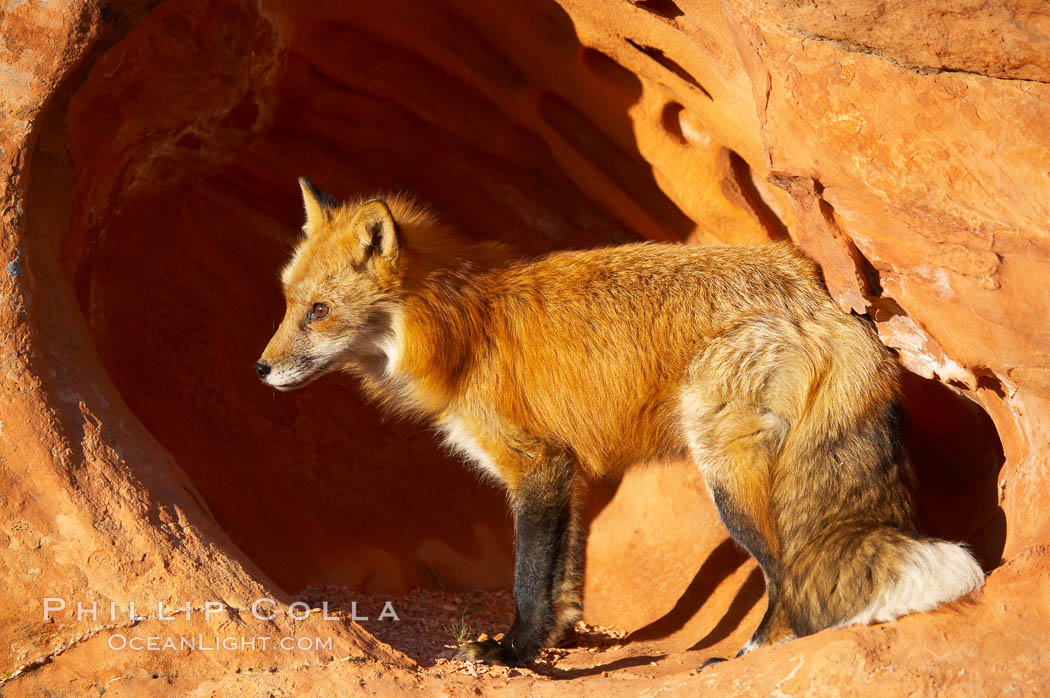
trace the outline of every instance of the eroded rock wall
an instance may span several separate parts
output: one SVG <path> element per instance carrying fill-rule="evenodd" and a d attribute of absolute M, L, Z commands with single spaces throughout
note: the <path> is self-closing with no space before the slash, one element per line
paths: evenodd
<path fill-rule="evenodd" d="M 256 384 L 248 369 L 282 310 L 275 276 L 300 223 L 294 176 L 306 174 L 337 195 L 392 189 L 413 190 L 473 237 L 506 239 L 527 252 L 644 238 L 702 243 L 793 239 L 822 264 L 830 291 L 845 312 L 867 313 L 911 372 L 907 390 L 924 525 L 930 533 L 969 541 L 992 574 L 986 593 L 964 612 L 931 614 L 875 629 L 837 631 L 765 651 L 755 666 L 678 677 L 682 685 L 769 691 L 787 673 L 798 692 L 817 691 L 831 677 L 868 688 L 989 690 L 1011 680 L 1024 690 L 1044 681 L 1047 517 L 1041 512 L 1050 495 L 1050 240 L 1050 17 L 1044 3 L 827 3 L 540 0 L 484 8 L 469 2 L 300 3 L 179 0 L 99 3 L 72 1 L 7 7 L 0 21 L 0 149 L 2 385 L 0 389 L 0 613 L 18 620 L 1 629 L 3 666 L 16 690 L 93 688 L 114 677 L 155 674 L 155 659 L 108 653 L 104 643 L 120 623 L 39 620 L 44 595 L 97 601 L 226 599 L 250 628 L 243 602 L 267 594 L 286 602 L 304 586 L 329 583 L 393 593 L 415 585 L 500 586 L 510 579 L 510 531 L 501 496 L 437 450 L 424 429 L 384 420 L 342 380 L 279 399 Z M 762 613 L 760 574 L 726 539 L 689 464 L 666 464 L 596 488 L 591 505 L 587 618 L 633 630 L 637 645 L 696 654 L 739 647 Z M 263 665 L 341 675 L 333 656 L 370 655 L 392 672 L 411 663 L 349 623 L 329 654 L 165 657 L 160 669 L 175 676 L 220 677 L 238 668 Z M 151 633 L 156 617 L 133 625 Z M 214 632 L 203 622 L 179 630 Z"/>

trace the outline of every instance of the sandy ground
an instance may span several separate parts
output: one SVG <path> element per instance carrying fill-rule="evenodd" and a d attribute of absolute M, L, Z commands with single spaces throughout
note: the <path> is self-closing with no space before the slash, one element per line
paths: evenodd
<path fill-rule="evenodd" d="M 513 620 L 514 602 L 510 590 L 465 592 L 414 590 L 407 595 L 397 596 L 351 592 L 343 587 L 310 587 L 298 595 L 301 599 L 314 604 L 327 599 L 331 612 L 350 615 L 355 601 L 360 615 L 380 609 L 390 600 L 400 619 L 379 621 L 373 616 L 361 625 L 380 640 L 413 660 L 422 676 L 436 678 L 452 675 L 505 679 L 524 678 L 560 680 L 629 670 L 632 674 L 655 677 L 672 672 L 682 672 L 687 662 L 699 664 L 706 655 L 699 653 L 668 653 L 649 643 L 627 641 L 624 630 L 578 622 L 575 645 L 567 648 L 546 649 L 526 668 L 512 668 L 471 663 L 454 658 L 460 643 L 490 637 L 500 639 Z"/>

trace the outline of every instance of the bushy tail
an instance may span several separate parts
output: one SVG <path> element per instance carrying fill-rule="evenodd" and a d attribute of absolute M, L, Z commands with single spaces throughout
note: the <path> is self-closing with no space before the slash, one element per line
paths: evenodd
<path fill-rule="evenodd" d="M 892 620 L 913 612 L 927 611 L 981 588 L 984 574 L 963 545 L 917 536 L 911 488 L 913 476 L 904 446 L 908 423 L 899 388 L 899 366 L 868 326 L 829 308 L 809 318 L 792 319 L 773 314 L 760 316 L 711 342 L 691 368 L 688 386 L 683 392 L 683 411 L 691 415 L 690 448 L 711 488 L 721 515 L 735 536 L 762 564 L 770 592 L 769 611 L 748 646 L 768 644 L 790 633 L 801 636 L 832 627 Z"/>
<path fill-rule="evenodd" d="M 869 330 L 858 324 L 838 323 L 833 334 L 835 352 L 827 349 L 822 381 L 808 383 L 805 394 L 812 396 L 787 438 L 781 454 L 781 467 L 792 475 L 789 487 L 781 490 L 781 530 L 786 532 L 786 584 L 797 612 L 795 624 L 805 631 L 894 620 L 907 614 L 928 611 L 980 589 L 985 578 L 979 565 L 964 545 L 917 535 L 911 491 L 915 480 L 904 446 L 908 426 L 898 387 L 898 366 L 872 338 L 865 339 Z"/>
<path fill-rule="evenodd" d="M 928 611 L 980 589 L 984 581 L 984 574 L 976 560 L 963 545 L 932 538 L 905 539 L 897 543 L 904 549 L 897 551 L 899 570 L 863 609 L 853 617 L 839 624 L 840 626 L 890 621 L 911 613 Z"/>

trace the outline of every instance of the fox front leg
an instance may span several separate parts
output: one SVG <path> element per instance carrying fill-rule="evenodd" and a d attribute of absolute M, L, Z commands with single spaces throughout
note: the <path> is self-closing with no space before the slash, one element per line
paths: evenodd
<path fill-rule="evenodd" d="M 510 496 L 515 520 L 515 569 L 514 594 L 516 613 L 512 626 L 500 643 L 493 641 L 467 643 L 461 647 L 458 658 L 510 666 L 521 666 L 532 660 L 557 627 L 556 604 L 560 578 L 565 576 L 567 557 L 572 555 L 572 531 L 573 527 L 572 500 L 573 461 L 568 454 L 559 452 L 542 457 L 535 457 Z"/>

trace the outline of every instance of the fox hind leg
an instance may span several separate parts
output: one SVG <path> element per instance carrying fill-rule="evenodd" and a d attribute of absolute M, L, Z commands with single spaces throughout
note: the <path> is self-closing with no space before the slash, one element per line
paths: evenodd
<path fill-rule="evenodd" d="M 719 514 L 734 539 L 754 557 L 762 569 L 766 585 L 767 609 L 758 627 L 749 640 L 737 653 L 738 657 L 758 647 L 791 639 L 795 636 L 782 592 L 783 576 L 779 542 L 771 518 L 767 489 L 746 481 L 746 473 L 740 473 L 745 476 L 718 480 L 709 479 L 709 485 Z M 763 465 L 759 460 L 758 467 Z"/>
<path fill-rule="evenodd" d="M 762 323 L 742 328 L 701 354 L 691 368 L 689 380 L 682 392 L 682 422 L 692 455 L 706 482 L 720 516 L 733 538 L 756 559 L 765 577 L 768 603 L 766 612 L 758 628 L 737 656 L 757 647 L 794 638 L 790 616 L 783 602 L 782 544 L 777 526 L 772 499 L 774 471 L 779 451 L 788 431 L 788 422 L 765 405 L 757 404 L 763 394 L 776 386 L 776 368 L 784 365 L 780 347 L 769 347 L 767 329 Z M 746 367 L 751 370 L 727 370 L 726 367 Z"/>
<path fill-rule="evenodd" d="M 765 578 L 768 603 L 766 612 L 757 630 L 738 655 L 760 646 L 776 643 L 794 637 L 789 617 L 781 601 L 781 586 L 783 575 L 781 559 L 781 545 L 773 516 L 771 501 L 773 465 L 776 447 L 783 430 L 779 419 L 742 405 L 725 404 L 719 408 L 717 418 L 698 428 L 693 435 L 696 446 L 695 458 L 700 466 L 721 519 L 736 542 L 746 549 L 759 563 Z"/>

